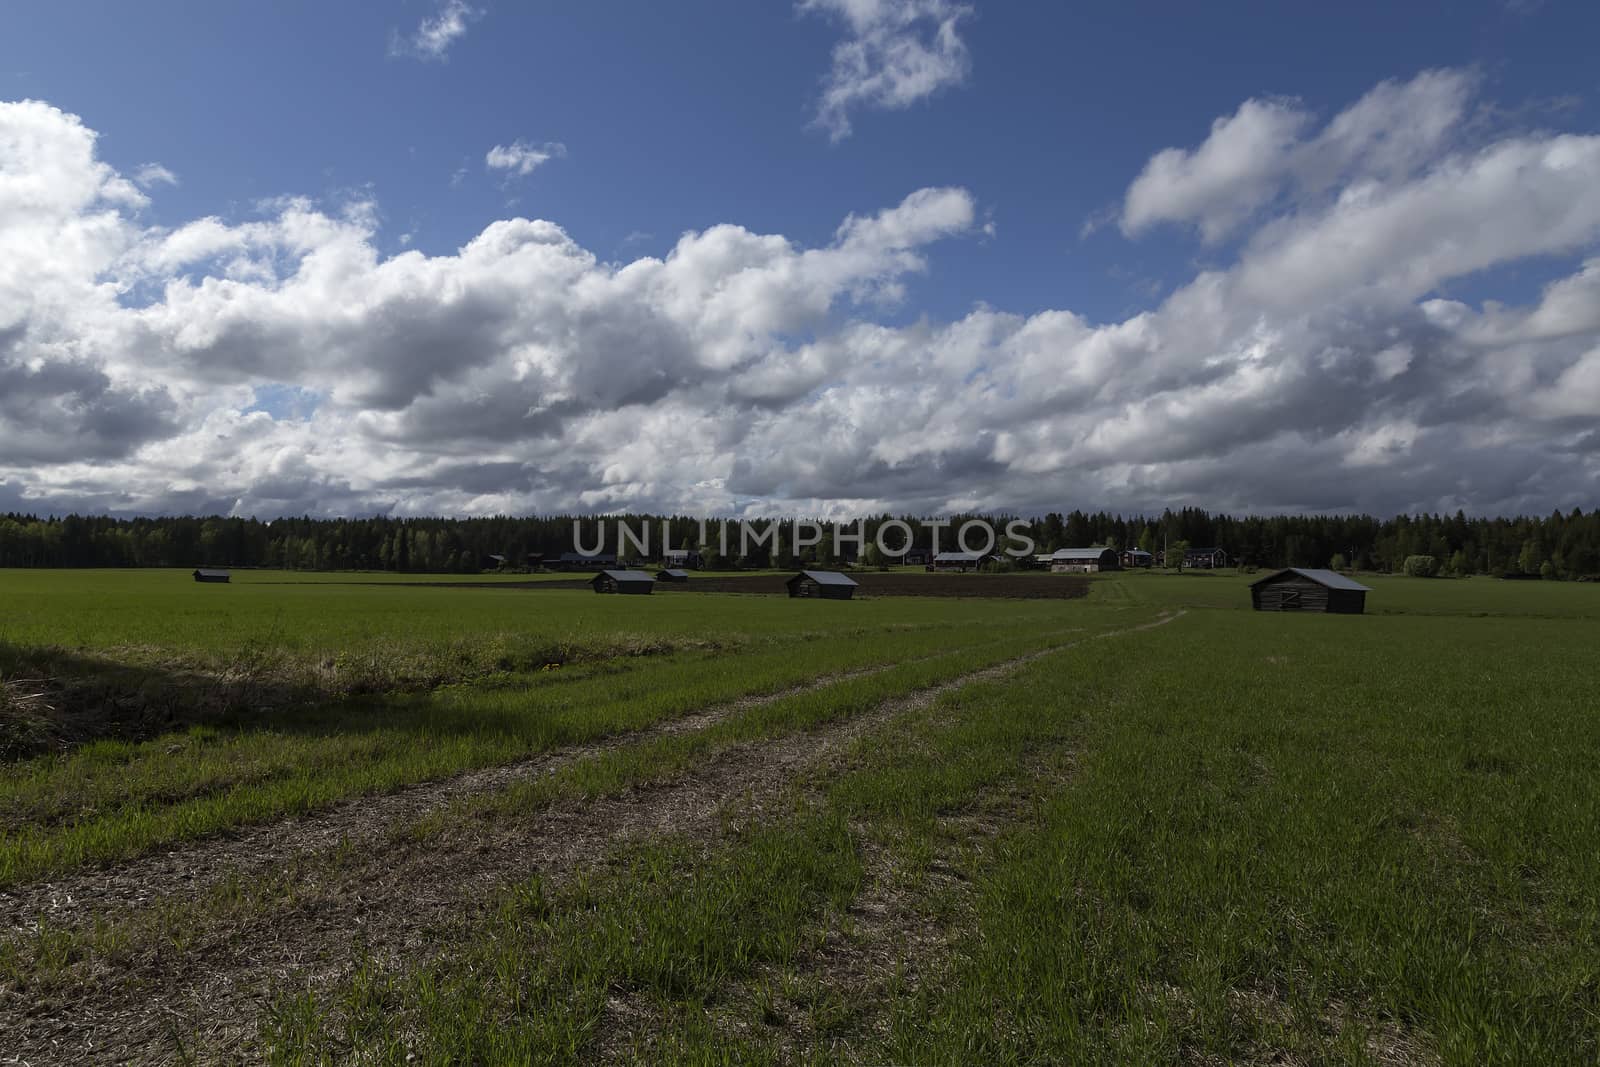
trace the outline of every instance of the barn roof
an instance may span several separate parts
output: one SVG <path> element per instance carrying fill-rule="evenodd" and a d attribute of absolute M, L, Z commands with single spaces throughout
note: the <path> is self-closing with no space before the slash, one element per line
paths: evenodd
<path fill-rule="evenodd" d="M 936 562 L 944 561 L 949 562 L 980 562 L 987 557 L 983 553 L 964 551 L 947 551 L 938 553 L 934 558 Z"/>
<path fill-rule="evenodd" d="M 1252 586 L 1260 585 L 1274 580 L 1288 574 L 1296 574 L 1329 588 L 1364 592 L 1371 591 L 1369 587 L 1364 586 L 1335 571 L 1325 569 L 1295 568 L 1291 567 L 1281 570 L 1252 582 Z"/>
<path fill-rule="evenodd" d="M 1069 548 L 1059 549 L 1051 557 L 1058 560 L 1099 560 L 1106 551 L 1116 551 L 1105 547 L 1091 547 L 1089 548 Z"/>
<path fill-rule="evenodd" d="M 596 577 L 596 581 L 601 577 L 608 577 L 617 582 L 640 582 L 653 583 L 655 580 L 653 576 L 646 572 L 634 570 L 614 570 L 608 569 L 602 571 Z"/>
<path fill-rule="evenodd" d="M 194 573 L 203 577 L 210 577 L 225 578 L 230 577 L 231 572 L 227 570 L 217 569 L 199 568 Z"/>
<path fill-rule="evenodd" d="M 687 579 L 689 575 L 687 570 L 670 568 L 661 571 L 658 576 L 664 575 L 673 578 Z"/>
<path fill-rule="evenodd" d="M 822 585 L 849 586 L 855 587 L 859 584 L 845 574 L 835 572 L 804 570 L 795 578 L 806 577 L 811 579 Z"/>

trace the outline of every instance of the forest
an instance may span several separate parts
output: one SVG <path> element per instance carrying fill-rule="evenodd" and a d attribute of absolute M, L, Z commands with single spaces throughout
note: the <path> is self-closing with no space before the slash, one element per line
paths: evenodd
<path fill-rule="evenodd" d="M 302 518 L 43 516 L 0 514 L 0 567 L 220 567 L 458 573 L 520 567 L 573 550 L 575 522 L 591 547 L 601 529 L 611 539 L 617 517 L 633 528 L 669 529 L 674 547 L 692 547 L 718 542 L 718 519 L 650 515 L 454 518 Z M 1232 563 L 1244 566 L 1330 566 L 1372 571 L 1401 571 L 1408 557 L 1423 555 L 1437 559 L 1440 575 L 1481 574 L 1576 579 L 1600 575 L 1600 510 L 1537 517 L 1477 518 L 1464 515 L 1402 515 L 1384 519 L 1364 515 L 1230 516 L 1186 508 L 1149 517 L 1073 511 L 1023 519 L 1040 552 L 1097 544 L 1159 552 L 1166 543 L 1222 549 Z M 707 567 L 787 565 L 795 561 L 760 548 L 748 559 L 721 559 L 709 552 Z M 900 516 L 916 529 L 917 548 L 931 548 L 931 535 L 914 516 Z M 864 519 L 868 545 L 889 514 Z M 1005 524 L 1013 516 L 953 516 L 955 526 L 970 517 Z M 831 525 L 817 556 L 826 563 L 833 544 Z M 941 548 L 954 548 L 952 528 L 943 530 Z"/>

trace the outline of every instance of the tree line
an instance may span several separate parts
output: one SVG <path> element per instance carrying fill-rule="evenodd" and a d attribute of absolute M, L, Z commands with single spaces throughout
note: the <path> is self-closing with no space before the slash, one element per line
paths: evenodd
<path fill-rule="evenodd" d="M 0 513 L 0 567 L 220 567 L 454 573 L 521 567 L 574 550 L 575 523 L 587 549 L 599 544 L 625 558 L 659 558 L 663 522 L 672 547 L 705 548 L 709 564 L 763 566 L 793 563 L 791 528 L 784 530 L 778 556 L 765 544 L 739 559 L 737 525 L 730 520 L 655 515 L 452 518 L 288 518 L 51 516 Z M 940 535 L 940 548 L 954 549 L 955 527 L 976 517 L 1001 530 L 1018 518 L 1041 553 L 1067 547 L 1139 548 L 1158 555 L 1169 545 L 1223 549 L 1231 563 L 1257 567 L 1302 566 L 1402 572 L 1409 557 L 1432 557 L 1436 573 L 1586 578 L 1600 574 L 1600 510 L 1537 517 L 1495 518 L 1423 514 L 1381 519 L 1367 515 L 1229 516 L 1188 507 L 1151 517 L 1073 511 L 1030 518 L 987 515 L 953 516 Z M 882 515 L 865 518 L 866 544 L 871 545 L 881 524 L 898 517 L 914 529 L 911 546 L 887 536 L 890 546 L 932 550 L 932 535 L 919 517 Z M 651 552 L 615 543 L 618 518 L 633 530 L 651 529 Z M 824 523 L 824 541 L 806 555 L 822 562 L 836 561 L 832 525 Z M 730 524 L 728 557 L 720 556 L 721 525 Z"/>

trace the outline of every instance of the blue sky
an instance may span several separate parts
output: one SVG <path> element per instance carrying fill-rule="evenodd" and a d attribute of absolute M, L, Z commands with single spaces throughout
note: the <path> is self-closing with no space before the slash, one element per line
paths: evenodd
<path fill-rule="evenodd" d="M 981 308 L 1031 321 L 1060 311 L 1112 330 L 1157 310 L 1201 275 L 1244 268 L 1252 243 L 1328 207 L 1330 189 L 1270 185 L 1241 224 L 1207 241 L 1202 215 L 1161 207 L 1148 225 L 1129 226 L 1130 188 L 1160 151 L 1197 151 L 1217 123 L 1252 102 L 1293 110 L 1306 140 L 1378 87 L 1445 70 L 1468 86 L 1449 135 L 1404 173 L 1340 171 L 1339 182 L 1415 180 L 1493 145 L 1528 137 L 1591 136 L 1600 125 L 1600 8 L 1586 3 L 1275 5 L 1030 5 L 932 0 L 818 0 L 814 3 L 538 4 L 414 0 L 384 5 L 12 4 L 0 35 L 0 99 L 41 101 L 95 133 L 94 160 L 129 178 L 157 163 L 176 181 L 145 181 L 143 204 L 119 207 L 133 232 L 173 234 L 209 217 L 230 228 L 281 218 L 289 196 L 333 220 L 362 211 L 364 248 L 379 262 L 413 250 L 444 261 L 500 219 L 547 219 L 601 265 L 668 255 L 681 236 L 728 224 L 805 249 L 828 248 L 846 217 L 872 218 L 921 189 L 961 189 L 972 216 L 894 253 L 914 257 L 839 280 L 822 313 L 756 331 L 732 363 L 750 369 L 781 342 L 786 375 L 807 361 L 806 344 L 858 344 L 863 329 L 952 331 Z M 119 497 L 72 460 L 72 446 L 42 448 L 51 465 L 0 462 L 0 498 L 132 510 L 205 504 L 222 508 L 483 510 L 670 504 L 726 507 L 1025 506 L 1063 496 L 1095 506 L 1158 506 L 1175 495 L 1161 477 L 1103 458 L 1093 479 L 1063 475 L 1049 486 L 994 450 L 1032 448 L 1065 435 L 1092 445 L 1094 426 L 1019 429 L 986 415 L 958 443 L 924 452 L 864 445 L 848 479 L 829 475 L 829 459 L 782 460 L 735 492 L 737 462 L 711 477 L 646 478 L 605 453 L 568 472 L 550 457 L 524 459 L 529 475 L 497 493 L 408 493 L 379 473 L 337 487 L 311 477 L 302 496 L 260 496 L 243 470 L 210 497 L 215 471 L 185 477 L 159 457 L 160 433 L 88 450 L 82 461 L 151 472 L 149 491 Z M 400 409 L 419 420 L 451 374 L 425 375 L 411 408 L 363 408 L 359 366 L 335 381 L 304 372 L 317 355 L 240 355 L 233 376 L 173 331 L 145 365 L 248 391 L 231 409 L 307 430 L 324 397 L 355 434 Z M 1445 297 L 1482 312 L 1485 300 L 1533 309 L 1546 286 L 1582 272 L 1594 237 L 1581 219 L 1547 241 L 1433 272 L 1408 307 Z M 1353 482 L 1304 501 L 1203 479 L 1211 506 L 1312 508 L 1542 505 L 1592 494 L 1592 466 L 1541 469 L 1551 484 L 1526 501 L 1506 488 L 1460 485 L 1436 456 L 1428 485 L 1366 494 Z M 950 69 L 899 101 L 866 94 L 818 121 L 825 79 L 838 76 L 836 50 L 870 33 L 935 49 L 940 25 L 951 34 Z M 123 307 L 138 311 L 176 277 L 199 287 L 220 259 L 131 277 L 125 249 L 93 268 L 100 281 L 115 272 Z M 694 395 L 706 382 L 666 373 L 673 385 L 650 402 L 698 404 L 713 439 L 771 414 L 772 402 L 739 416 L 728 396 Z M 219 414 L 179 391 L 162 398 L 143 391 L 140 409 L 180 434 Z M 77 371 L 97 358 L 37 324 L 11 359 L 37 377 L 40 353 L 70 351 Z M 784 402 L 857 401 L 882 385 L 824 373 Z M 1001 341 L 924 406 L 954 403 L 948 392 L 1010 357 Z M 1554 427 L 1522 428 L 1526 444 L 1579 439 L 1586 429 L 1565 412 Z M 1584 345 L 1568 340 L 1569 353 L 1538 357 L 1530 388 L 1576 365 Z M 1432 395 L 1393 417 L 1415 443 L 1442 398 Z M 442 471 L 481 447 L 460 437 L 417 461 Z M 549 156 L 524 174 L 488 165 L 495 147 Z M 1029 475 L 1025 487 L 991 499 L 978 488 L 998 468 Z M 418 32 L 453 18 L 458 27 L 430 55 Z M 1403 141 L 1416 116 L 1394 111 L 1382 136 Z M 495 342 L 507 364 L 542 329 Z M 1057 355 L 1069 376 L 1088 359 L 1063 339 Z M 1102 412 L 1100 421 L 1149 421 L 1126 404 Z M 132 369 L 94 364 L 115 393 Z M 496 471 L 523 447 L 510 436 L 497 442 Z M 630 396 L 617 393 L 589 414 L 619 414 Z M 267 260 L 280 266 L 305 250 L 279 247 Z M 1281 334 L 1293 334 L 1309 306 L 1285 317 Z M 909 470 L 943 472 L 944 492 Z M 284 303 L 286 274 L 263 283 Z M 80 393 L 62 411 L 94 408 Z M 592 366 L 576 347 L 569 370 Z"/>
<path fill-rule="evenodd" d="M 409 232 L 422 250 L 447 253 L 508 212 L 555 220 L 595 253 L 619 259 L 665 251 L 681 232 L 727 221 L 812 244 L 825 242 L 840 220 L 933 184 L 966 186 L 995 221 L 995 236 L 939 255 L 937 271 L 916 284 L 916 306 L 952 318 L 979 300 L 1024 314 L 1067 303 L 1104 322 L 1150 302 L 1142 283 L 1183 280 L 1196 249 L 1178 233 L 1125 241 L 1113 228 L 1081 241 L 1084 220 L 1113 207 L 1153 149 L 1190 142 L 1249 96 L 1292 96 L 1328 113 L 1380 81 L 1435 67 L 1477 66 L 1507 106 L 1538 109 L 1538 125 L 1593 128 L 1600 100 L 1594 41 L 1600 38 L 1600 9 L 1591 4 L 1422 3 L 1306 6 L 1279 14 L 1262 5 L 986 5 L 961 24 L 974 69 L 970 81 L 903 110 L 855 114 L 853 135 L 837 144 L 809 124 L 838 26 L 780 3 L 486 4 L 440 62 L 392 56 L 388 45 L 435 11 L 431 4 L 118 5 L 63 2 L 12 7 L 0 51 L 9 97 L 36 97 L 93 120 L 106 159 L 123 170 L 155 158 L 181 176 L 181 185 L 155 199 L 149 217 L 170 226 L 199 215 L 249 218 L 256 199 L 302 194 L 331 200 L 368 190 L 382 206 L 385 248 Z M 510 185 L 481 166 L 487 147 L 519 140 L 565 144 L 569 155 Z"/>

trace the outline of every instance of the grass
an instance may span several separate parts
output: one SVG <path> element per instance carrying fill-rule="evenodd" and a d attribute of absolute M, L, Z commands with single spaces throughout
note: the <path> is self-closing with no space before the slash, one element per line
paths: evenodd
<path fill-rule="evenodd" d="M 0 577 L 6 595 L 0 602 L 0 641 L 19 648 L 63 648 L 86 654 L 111 653 L 121 663 L 211 661 L 226 663 L 252 651 L 288 661 L 395 659 L 414 649 L 432 653 L 440 661 L 466 656 L 491 665 L 499 655 L 530 648 L 542 662 L 565 650 L 604 655 L 637 647 L 664 648 L 734 645 L 801 634 L 837 634 L 839 604 L 782 605 L 765 598 L 711 594 L 641 598 L 596 596 L 587 590 L 527 590 L 424 585 L 404 582 L 254 581 L 225 586 L 198 585 L 174 571 L 2 571 Z M 913 617 L 929 623 L 979 623 L 1002 615 L 1048 617 L 1049 605 L 1004 606 L 953 600 L 928 605 Z M 850 603 L 845 627 L 871 629 L 910 622 L 904 606 L 880 598 Z"/>
<path fill-rule="evenodd" d="M 522 759 L 550 749 L 644 728 L 723 701 L 778 691 L 824 674 L 913 661 L 887 672 L 884 681 L 839 682 L 819 695 L 802 694 L 761 709 L 762 717 L 816 715 L 846 686 L 871 698 L 908 678 L 936 677 L 1049 641 L 1012 625 L 1000 629 L 1000 652 L 995 633 L 959 636 L 942 629 L 895 631 L 846 643 L 827 643 L 802 659 L 790 648 L 768 649 L 734 657 L 693 654 L 663 657 L 626 670 L 594 670 L 574 678 L 552 671 L 487 687 L 461 687 L 425 696 L 365 701 L 274 717 L 269 724 L 221 730 L 203 727 L 141 743 L 102 740 L 62 757 L 46 757 L 18 765 L 0 779 L 0 814 L 13 829 L 0 836 L 0 886 L 97 863 L 127 858 L 151 848 L 319 809 L 345 799 Z M 642 759 L 668 766 L 667 752 L 684 749 L 674 767 L 721 733 L 715 732 L 660 739 Z M 745 712 L 721 729 L 738 730 L 753 713 Z"/>
<path fill-rule="evenodd" d="M 1533 620 L 1521 625 L 1516 686 L 1505 686 L 1504 633 L 1440 632 L 1427 620 L 1375 620 L 1363 627 L 1271 628 L 1255 615 L 1150 636 L 1159 665 L 1116 685 L 1111 706 L 1083 718 L 1074 775 L 1030 823 L 1005 838 L 996 862 L 979 874 L 974 926 L 950 953 L 957 962 L 944 982 L 899 1005 L 886 1058 L 926 1063 L 957 1055 L 996 1062 L 1294 1058 L 1351 1062 L 1386 1058 L 1454 1063 L 1590 1062 L 1597 1053 L 1594 902 L 1600 866 L 1586 843 L 1600 827 L 1600 789 L 1589 769 L 1600 752 L 1599 678 L 1581 669 L 1595 630 Z M 1024 714 L 1049 715 L 1061 676 L 1051 665 L 1009 694 Z M 1332 630 L 1342 638 L 1337 655 L 1326 647 Z M 1252 652 L 1217 656 L 1219 645 Z"/>
<path fill-rule="evenodd" d="M 908 628 L 961 627 L 1053 618 L 1050 605 L 1005 606 L 974 601 L 937 601 L 914 613 L 885 600 L 797 605 L 766 598 L 726 595 L 598 597 L 587 591 L 428 586 L 405 582 L 339 583 L 260 571 L 234 586 L 198 586 L 176 571 L 5 571 L 0 580 L 0 760 L 57 750 L 100 737 L 142 739 L 194 724 L 221 724 L 244 713 L 343 700 L 364 694 L 426 691 L 454 683 L 563 665 L 699 650 L 730 652 Z"/>
<path fill-rule="evenodd" d="M 598 1056 L 690 1062 L 1035 1062 L 1590 1063 L 1600 1057 L 1600 778 L 1599 587 L 1571 584 L 1371 578 L 1366 617 L 1260 615 L 1248 611 L 1248 575 L 1109 575 L 1081 602 L 880 601 L 803 607 L 755 597 L 653 598 L 647 609 L 577 595 L 583 610 L 632 612 L 592 623 L 596 649 L 622 631 L 666 644 L 658 656 L 576 658 L 556 672 L 481 672 L 442 690 L 351 699 L 134 743 L 106 742 L 4 768 L 0 790 L 0 873 L 11 885 L 365 794 L 665 723 L 721 702 L 727 711 L 692 731 L 647 733 L 396 828 L 391 848 L 463 847 L 474 826 L 533 836 L 553 803 L 572 811 L 626 795 L 642 803 L 721 756 L 862 719 L 872 728 L 789 782 L 785 802 L 748 810 L 731 794 L 718 827 L 622 842 L 565 878 L 513 879 L 421 953 L 384 945 L 277 979 L 255 1052 L 279 1062 L 558 1062 Z M 0 985 L 80 997 L 131 952 L 132 920 L 112 915 L 87 926 L 36 925 L 0 946 Z M 465 632 L 552 634 L 552 620 L 507 621 L 498 602 L 530 603 L 514 591 L 395 588 L 356 594 L 413 599 L 424 640 L 449 639 L 451 605 L 466 605 Z M 138 630 L 137 614 L 79 621 L 34 605 L 36 637 L 109 654 Z M 330 610 L 309 623 L 316 647 L 399 621 Z M 894 702 L 1051 645 L 1067 645 L 1002 677 L 968 682 L 931 701 Z M 1178 606 L 1189 613 L 1169 626 L 1098 640 Z M 216 922 L 203 901 L 180 906 L 170 930 Z M 181 622 L 152 644 L 181 655 L 198 622 Z M 263 586 L 259 606 L 289 603 L 308 589 Z M 279 890 L 242 888 L 254 908 L 272 909 Z M 163 973 L 189 966 L 175 945 Z"/>
<path fill-rule="evenodd" d="M 883 1037 L 847 988 L 833 990 L 853 1005 L 821 1029 L 796 1025 L 783 997 L 740 995 L 774 970 L 803 989 L 808 961 L 792 947 L 816 942 L 851 904 L 823 891 L 759 928 L 787 949 L 763 955 L 748 931 L 742 948 L 709 950 L 694 922 L 666 919 L 628 941 L 694 969 L 736 959 L 720 983 L 678 987 L 601 950 L 594 985 L 646 998 L 645 1048 L 701 1062 L 731 1061 L 806 1036 L 791 1052 L 874 1062 L 1125 1062 L 1288 1059 L 1318 1062 L 1582 1063 L 1600 1054 L 1595 970 L 1600 788 L 1590 770 L 1600 755 L 1600 678 L 1587 669 L 1597 627 L 1536 618 L 1517 621 L 1518 661 L 1505 664 L 1503 629 L 1474 624 L 1440 629 L 1435 618 L 1301 619 L 1293 630 L 1266 616 L 1233 612 L 1139 636 L 1140 670 L 1125 671 L 1128 647 L 1098 641 L 1038 662 L 1013 679 L 976 686 L 876 735 L 785 831 L 801 835 L 844 826 L 850 833 L 830 854 L 854 858 L 871 841 L 888 848 L 914 911 L 953 917 L 939 961 L 901 960 L 938 975 L 914 989 L 897 986 L 893 967 L 878 974 L 879 991 L 896 989 Z M 634 911 L 733 914 L 751 888 L 790 875 L 807 885 L 799 849 L 768 855 L 736 839 L 696 862 L 695 875 L 588 885 L 583 903 L 545 902 L 537 938 L 609 939 L 590 902 L 625 897 Z M 917 877 L 940 851 L 975 842 L 960 818 L 1031 772 L 1033 798 L 986 849 L 966 851 L 967 908 L 950 910 Z M 535 1015 L 503 997 L 532 980 L 547 957 L 500 926 L 476 950 L 493 955 L 505 983 L 474 985 L 443 1017 L 526 1021 Z M 537 1024 L 589 1043 L 516 1047 L 531 1058 L 594 1050 L 604 1014 L 593 1002 L 539 1006 Z M 388 1009 L 419 1020 L 420 1050 L 487 1056 L 487 1046 L 450 1046 L 406 988 L 427 968 L 403 976 Z M 675 845 L 645 845 L 617 860 L 625 873 L 644 863 Z M 431 973 L 481 973 L 451 955 Z M 273 1031 L 279 1051 L 297 1047 Z"/>
<path fill-rule="evenodd" d="M 695 1026 L 691 1012 L 713 1000 L 723 983 L 759 964 L 786 965 L 802 947 L 806 918 L 825 906 L 846 904 L 859 886 L 860 866 L 847 828 L 837 820 L 808 819 L 753 829 L 710 857 L 688 842 L 671 841 L 619 855 L 617 869 L 603 878 L 549 890 L 537 878 L 509 889 L 486 928 L 448 961 L 399 977 L 363 967 L 342 985 L 333 1004 L 311 992 L 284 996 L 262 1025 L 274 1064 L 335 1062 L 358 1050 L 374 1062 L 405 1063 L 411 1050 L 428 1062 L 563 1063 L 585 1056 L 602 1036 L 607 1004 L 619 991 L 642 993 L 685 1012 L 683 1021 Z M 748 1044 L 740 1050 L 739 1062 L 771 1061 Z M 410 1040 L 395 1037 L 401 1022 Z"/>
<path fill-rule="evenodd" d="M 845 679 L 816 689 L 746 708 L 696 731 L 654 738 L 636 745 L 618 748 L 570 765 L 550 775 L 514 784 L 506 789 L 470 798 L 419 828 L 419 833 L 433 833 L 465 814 L 476 818 L 510 816 L 544 808 L 559 799 L 611 797 L 625 790 L 669 781 L 712 755 L 739 743 L 778 737 L 847 719 L 899 698 L 944 684 L 1012 659 L 1037 653 L 1065 644 L 1065 634 L 1027 634 L 948 650 L 861 677 Z"/>

